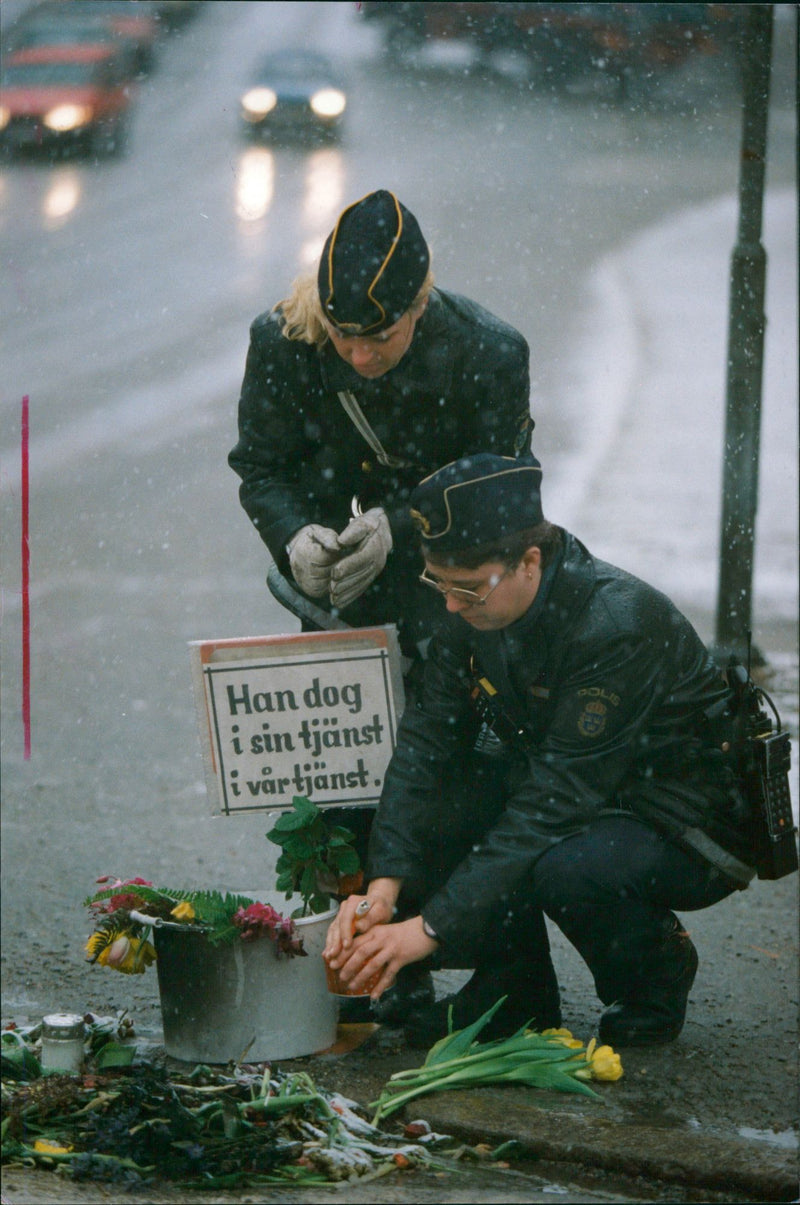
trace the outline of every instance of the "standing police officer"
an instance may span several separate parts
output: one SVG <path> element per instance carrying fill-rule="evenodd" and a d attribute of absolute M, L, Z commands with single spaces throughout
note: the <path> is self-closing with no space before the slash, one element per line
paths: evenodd
<path fill-rule="evenodd" d="M 405 675 L 407 703 L 413 695 L 423 647 L 441 616 L 438 601 L 418 580 L 418 544 L 409 512 L 409 497 L 418 480 L 441 465 L 471 452 L 492 451 L 513 457 L 530 449 L 529 350 L 523 335 L 472 301 L 433 286 L 429 249 L 414 215 L 389 191 L 379 189 L 344 209 L 325 244 L 316 276 L 296 280 L 289 297 L 254 320 L 239 405 L 239 439 L 228 461 L 241 478 L 240 499 L 278 567 L 315 606 L 334 611 L 352 628 L 395 623 L 402 652 L 411 660 Z M 387 1020 L 401 995 L 407 1000 L 433 998 L 430 974 L 411 967 L 378 1013 Z M 363 855 L 373 809 L 338 809 L 336 819 L 354 830 Z"/>
<path fill-rule="evenodd" d="M 420 477 L 461 456 L 483 450 L 514 456 L 530 448 L 529 349 L 521 334 L 469 299 L 433 287 L 429 249 L 415 218 L 392 192 L 379 189 L 344 209 L 325 244 L 316 278 L 300 278 L 288 298 L 254 320 L 239 406 L 239 439 L 228 460 L 241 479 L 240 500 L 268 548 L 278 569 L 324 609 L 334 608 L 351 627 L 396 623 L 402 652 L 413 657 L 439 618 L 435 599 L 418 581 L 418 553 L 407 502 Z"/>
<path fill-rule="evenodd" d="M 574 536 L 544 520 L 540 500 L 540 467 L 531 456 L 511 459 L 489 454 L 460 459 L 422 482 L 411 500 L 421 533 L 426 585 L 445 598 L 448 615 L 431 642 L 422 697 L 403 717 L 370 840 L 368 908 L 351 929 L 359 895 L 345 901 L 329 932 L 325 955 L 355 987 L 380 970 L 377 997 L 406 964 L 475 967 L 473 976 L 457 995 L 410 1012 L 405 1033 L 413 1044 L 428 1045 L 447 1032 L 447 1010 L 452 1004 L 454 1029 L 468 1025 L 504 995 L 508 996 L 484 1036 L 507 1033 L 532 1020 L 537 1029 L 560 1025 L 559 990 L 550 957 L 544 914 L 558 925 L 588 964 L 605 1011 L 600 1022 L 600 1039 L 615 1046 L 669 1042 L 681 1031 L 698 955 L 673 910 L 702 909 L 747 886 L 755 872 L 751 812 L 714 724 L 729 689 L 694 629 L 665 596 L 627 573 L 594 558 Z M 474 754 L 476 727 L 487 723 L 497 739 L 493 758 Z M 456 760 L 462 767 L 459 791 L 442 793 L 441 772 Z"/>

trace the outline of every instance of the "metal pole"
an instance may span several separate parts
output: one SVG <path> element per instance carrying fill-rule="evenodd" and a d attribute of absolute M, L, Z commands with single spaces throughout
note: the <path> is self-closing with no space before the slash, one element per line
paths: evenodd
<path fill-rule="evenodd" d="M 732 654 L 744 659 L 751 625 L 754 536 L 758 489 L 760 426 L 765 318 L 764 309 L 766 255 L 761 239 L 773 18 L 773 4 L 750 4 L 745 22 L 741 59 L 743 76 L 743 118 L 740 171 L 738 232 L 731 263 L 726 396 L 726 420 L 719 578 L 715 654 L 723 662 Z"/>

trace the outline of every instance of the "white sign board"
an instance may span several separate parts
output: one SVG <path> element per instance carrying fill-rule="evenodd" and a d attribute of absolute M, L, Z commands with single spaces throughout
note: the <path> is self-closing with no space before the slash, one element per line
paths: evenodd
<path fill-rule="evenodd" d="M 404 704 L 400 652 L 394 625 L 382 627 L 326 632 L 190 642 L 192 670 L 208 790 L 223 814 L 290 808 L 293 795 L 305 795 L 319 806 L 376 804 L 379 798 L 386 768 L 395 746 L 397 726 Z"/>

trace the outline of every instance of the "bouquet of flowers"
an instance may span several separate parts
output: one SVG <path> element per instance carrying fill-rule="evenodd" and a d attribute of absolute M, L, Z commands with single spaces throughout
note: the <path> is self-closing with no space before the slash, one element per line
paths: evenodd
<path fill-rule="evenodd" d="M 305 952 L 292 920 L 284 917 L 271 906 L 240 895 L 210 891 L 189 891 L 154 887 L 152 883 L 138 877 L 125 880 L 104 876 L 97 880 L 97 884 L 109 884 L 85 899 L 96 927 L 86 944 L 87 960 L 128 974 L 143 973 L 156 957 L 156 952 L 147 935 L 151 927 L 180 927 L 204 934 L 211 944 L 230 943 L 236 940 L 252 941 L 265 937 L 273 942 L 276 956 L 304 956 Z"/>

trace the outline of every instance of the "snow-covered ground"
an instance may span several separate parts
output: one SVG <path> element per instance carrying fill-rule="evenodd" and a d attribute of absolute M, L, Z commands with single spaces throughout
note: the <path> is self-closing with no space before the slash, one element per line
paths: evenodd
<path fill-rule="evenodd" d="M 561 460 L 545 486 L 546 509 L 601 554 L 663 589 L 681 606 L 713 615 L 716 599 L 721 509 L 730 256 L 736 237 L 738 200 L 731 196 L 681 214 L 643 232 L 599 263 L 589 278 L 590 295 L 565 404 L 571 406 L 584 434 L 580 451 Z M 790 189 L 766 195 L 763 240 L 767 252 L 766 331 L 762 413 L 759 504 L 757 517 L 753 615 L 755 633 L 760 622 L 776 619 L 796 622 L 798 610 L 798 341 L 796 196 Z"/>

